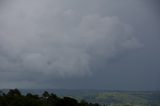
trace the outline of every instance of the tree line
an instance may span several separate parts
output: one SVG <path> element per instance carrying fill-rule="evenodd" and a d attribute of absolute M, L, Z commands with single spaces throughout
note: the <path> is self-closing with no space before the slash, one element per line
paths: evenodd
<path fill-rule="evenodd" d="M 95 103 L 89 103 L 84 100 L 78 101 L 76 99 L 69 97 L 62 97 L 62 98 L 57 96 L 56 94 L 50 93 L 49 94 L 46 90 L 42 95 L 31 94 L 33 93 L 27 93 L 26 95 L 22 95 L 22 93 L 17 89 L 11 89 L 6 93 L 5 93 L 1 91 L 0 92 L 0 106 L 100 106 L 99 104 Z"/>

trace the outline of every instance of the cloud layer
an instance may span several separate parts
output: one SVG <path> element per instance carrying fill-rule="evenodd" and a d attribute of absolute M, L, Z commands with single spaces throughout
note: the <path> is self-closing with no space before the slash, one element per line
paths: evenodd
<path fill-rule="evenodd" d="M 68 7 L 61 2 L 57 0 L 16 0 L 9 3 L 6 3 L 6 5 L 0 12 L 0 71 L 4 73 L 8 72 L 23 73 L 38 73 L 42 75 L 52 75 L 52 77 L 73 77 L 91 75 L 92 73 L 91 67 L 95 64 L 99 62 L 98 59 L 103 59 L 107 60 L 114 57 L 118 54 L 131 49 L 139 47 L 141 45 L 138 41 L 134 36 L 134 32 L 132 26 L 122 22 L 118 17 L 114 16 L 102 16 L 98 13 L 94 14 L 89 12 L 84 14 L 83 13 Z"/>

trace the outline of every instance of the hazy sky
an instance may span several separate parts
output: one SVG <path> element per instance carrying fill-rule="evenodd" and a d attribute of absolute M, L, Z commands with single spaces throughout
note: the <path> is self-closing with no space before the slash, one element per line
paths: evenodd
<path fill-rule="evenodd" d="M 159 0 L 0 0 L 0 88 L 56 88 L 79 89 L 97 89 L 120 90 L 160 90 L 160 21 Z"/>

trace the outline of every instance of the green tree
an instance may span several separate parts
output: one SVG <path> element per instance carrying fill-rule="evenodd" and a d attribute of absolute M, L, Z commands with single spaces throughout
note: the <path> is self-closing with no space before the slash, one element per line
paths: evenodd
<path fill-rule="evenodd" d="M 21 96 L 21 92 L 17 89 L 15 89 L 11 90 L 13 89 L 9 90 L 10 91 L 6 94 L 9 96 Z"/>

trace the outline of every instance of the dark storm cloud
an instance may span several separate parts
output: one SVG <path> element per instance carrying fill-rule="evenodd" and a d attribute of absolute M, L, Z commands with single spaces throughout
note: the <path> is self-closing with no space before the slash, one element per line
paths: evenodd
<path fill-rule="evenodd" d="M 115 68 L 113 70 L 108 67 L 109 62 L 115 64 L 112 59 L 118 61 L 122 54 L 130 53 L 140 47 L 145 48 L 145 45 L 139 41 L 140 38 L 145 44 L 146 38 L 140 34 L 141 30 L 141 24 L 151 18 L 148 14 L 148 10 L 144 5 L 146 4 L 141 1 L 136 0 L 134 1 L 130 0 L 126 1 L 96 0 L 55 0 L 16 0 L 12 1 L 6 0 L 0 10 L 0 80 L 1 88 L 8 87 L 26 87 L 30 86 L 31 88 L 56 87 L 67 87 L 67 84 L 71 83 L 70 86 L 74 88 L 74 84 L 79 82 L 81 87 L 86 80 L 86 87 L 92 86 L 94 89 L 96 85 L 106 88 L 106 85 L 102 85 L 98 82 L 103 79 L 104 83 L 105 73 L 110 81 L 111 77 L 116 75 L 115 70 L 119 70 Z M 104 77 L 100 77 L 104 70 Z M 121 73 L 128 73 L 130 72 L 121 71 Z M 116 87 L 112 83 L 111 88 Z M 93 80 L 91 76 L 98 80 Z M 94 86 L 92 82 L 97 82 Z M 115 78 L 113 82 L 118 81 Z M 120 80 L 120 82 L 124 82 L 124 80 Z M 139 33 L 135 31 L 140 30 Z M 142 30 L 142 34 L 146 34 L 144 33 Z M 131 59 L 128 61 L 132 61 L 132 57 Z M 128 67 L 127 65 L 122 67 Z M 106 83 L 111 83 L 111 81 Z"/>
<path fill-rule="evenodd" d="M 43 1 L 45 0 L 37 1 L 38 0 L 30 1 L 23 0 L 21 1 L 17 0 L 12 3 L 8 4 L 10 6 L 1 12 L 1 62 L 1 71 L 34 71 L 41 72 L 45 74 L 52 74 L 56 76 L 69 76 L 90 74 L 91 72 L 89 64 L 93 54 L 95 57 L 93 58 L 104 57 L 109 58 L 115 55 L 120 51 L 124 49 L 129 49 L 133 47 L 139 46 L 139 44 L 132 34 L 132 27 L 120 21 L 118 17 L 106 16 L 103 17 L 98 14 L 92 14 L 82 15 L 71 9 L 63 9 L 63 4 L 59 3 L 56 1 Z M 52 4 L 52 8 L 48 6 Z M 57 2 L 58 6 L 55 5 Z"/>

